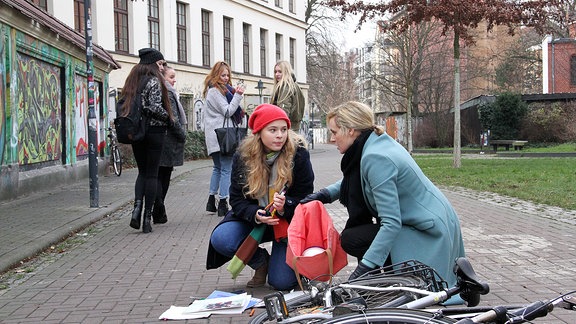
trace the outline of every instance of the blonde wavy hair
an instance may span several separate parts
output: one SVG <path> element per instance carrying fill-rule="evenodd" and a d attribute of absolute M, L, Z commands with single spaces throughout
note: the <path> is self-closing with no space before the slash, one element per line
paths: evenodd
<path fill-rule="evenodd" d="M 347 132 L 349 129 L 363 131 L 372 129 L 378 136 L 386 132 L 383 126 L 375 125 L 374 114 L 370 107 L 360 102 L 354 101 L 348 101 L 332 109 L 327 113 L 326 118 L 327 122 L 334 119 L 336 125 L 340 128 L 340 132 Z"/>
<path fill-rule="evenodd" d="M 297 88 L 298 86 L 296 82 L 293 70 L 289 62 L 285 61 L 278 61 L 275 65 L 274 69 L 279 66 L 281 73 L 282 71 L 282 76 L 280 80 L 276 80 L 274 76 L 274 84 L 272 94 L 273 99 L 279 92 L 283 97 L 276 98 L 277 102 L 281 102 L 286 100 L 292 95 L 297 92 Z M 286 89 L 289 91 L 280 92 L 280 89 Z"/>
<path fill-rule="evenodd" d="M 241 144 L 238 150 L 241 158 L 245 165 L 247 172 L 247 177 L 245 187 L 247 190 L 246 195 L 251 198 L 257 199 L 268 194 L 271 168 L 266 162 L 267 156 L 266 149 L 261 140 L 260 131 L 258 133 L 248 136 Z M 278 193 L 287 183 L 289 188 L 293 181 L 293 160 L 297 150 L 298 146 L 306 146 L 304 138 L 292 130 L 288 130 L 287 139 L 276 160 L 277 168 L 277 176 L 272 188 Z"/>

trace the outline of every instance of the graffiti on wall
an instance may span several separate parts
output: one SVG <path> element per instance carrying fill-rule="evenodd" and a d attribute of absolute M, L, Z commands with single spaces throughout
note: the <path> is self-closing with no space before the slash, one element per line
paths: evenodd
<path fill-rule="evenodd" d="M 6 130 L 5 105 L 6 100 L 5 93 L 5 79 L 6 67 L 4 62 L 5 54 L 5 50 L 4 37 L 1 37 L 0 40 L 0 165 L 3 165 L 5 163 L 4 156 L 4 149 L 6 134 Z M 0 35 L 3 35 L 3 28 L 0 24 Z"/>
<path fill-rule="evenodd" d="M 18 52 L 17 53 L 15 72 L 16 81 L 15 102 L 18 112 L 18 161 L 21 165 L 60 160 L 62 151 L 61 142 L 61 91 L 60 82 L 61 68 L 38 60 Z"/>
<path fill-rule="evenodd" d="M 87 84 L 87 78 L 76 73 L 74 76 L 74 108 L 75 138 L 76 156 L 79 157 L 88 156 L 89 152 L 88 147 L 88 102 L 86 99 L 88 95 Z M 97 141 L 99 149 L 105 146 L 104 136 L 103 131 L 100 126 L 101 123 L 98 117 L 97 124 Z M 95 82 L 94 97 L 95 95 L 95 110 L 96 116 L 100 116 L 100 101 L 99 86 L 97 82 Z"/>

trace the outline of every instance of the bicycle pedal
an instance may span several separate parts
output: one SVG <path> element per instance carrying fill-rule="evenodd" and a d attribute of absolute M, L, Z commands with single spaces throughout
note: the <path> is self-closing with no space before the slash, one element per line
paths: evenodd
<path fill-rule="evenodd" d="M 283 295 L 281 292 L 275 292 L 265 296 L 263 299 L 268 317 L 268 320 L 283 320 L 289 317 L 287 305 Z"/>

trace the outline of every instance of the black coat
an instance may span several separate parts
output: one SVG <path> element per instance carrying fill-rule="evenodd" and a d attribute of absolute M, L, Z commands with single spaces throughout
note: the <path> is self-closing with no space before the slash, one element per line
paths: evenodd
<path fill-rule="evenodd" d="M 184 146 L 186 138 L 186 131 L 181 123 L 177 100 L 178 100 L 173 93 L 169 91 L 168 93 L 171 105 L 171 109 L 175 120 L 173 126 L 169 127 L 164 142 L 160 162 L 160 166 L 167 167 L 179 166 L 183 165 L 184 155 Z"/>
<path fill-rule="evenodd" d="M 244 194 L 243 184 L 245 183 L 246 169 L 237 152 L 233 158 L 231 183 L 230 188 L 230 202 L 232 209 L 216 227 L 223 223 L 230 221 L 243 221 L 253 226 L 256 224 L 254 218 L 256 211 L 266 206 L 259 206 L 257 199 L 247 199 Z M 294 158 L 293 177 L 293 183 L 287 190 L 283 217 L 290 222 L 294 214 L 295 209 L 301 200 L 307 195 L 313 192 L 314 175 L 308 150 L 299 146 Z M 207 269 L 213 269 L 218 268 L 231 259 L 221 254 L 219 254 L 210 243 L 208 251 L 206 266 Z M 268 226 L 262 242 L 268 242 L 274 240 L 274 234 L 272 226 Z"/>

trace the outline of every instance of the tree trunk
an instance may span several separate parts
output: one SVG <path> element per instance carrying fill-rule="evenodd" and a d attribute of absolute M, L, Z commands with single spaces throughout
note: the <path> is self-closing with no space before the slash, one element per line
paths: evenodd
<path fill-rule="evenodd" d="M 454 145 L 453 168 L 460 168 L 461 164 L 461 137 L 460 114 L 460 54 L 459 33 L 455 30 L 454 41 L 454 105 L 453 103 L 454 111 Z"/>
<path fill-rule="evenodd" d="M 413 92 L 412 83 L 408 82 L 407 100 L 406 123 L 407 144 L 407 148 L 408 152 L 412 155 L 413 149 L 413 144 L 412 140 L 413 136 L 412 127 L 412 90 Z"/>

